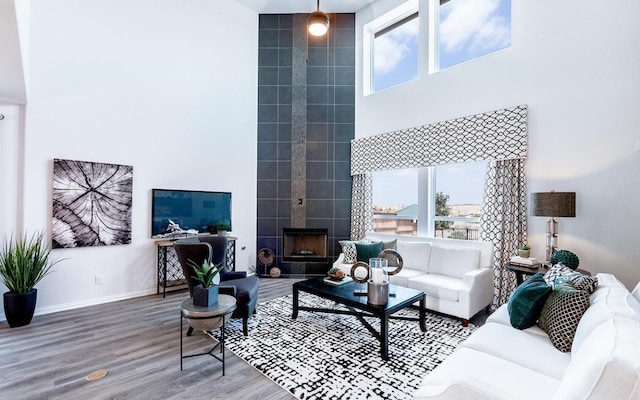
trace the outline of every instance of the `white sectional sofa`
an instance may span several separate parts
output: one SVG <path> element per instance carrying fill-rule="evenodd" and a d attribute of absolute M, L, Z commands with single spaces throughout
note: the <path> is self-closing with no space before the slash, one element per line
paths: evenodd
<path fill-rule="evenodd" d="M 590 296 L 590 305 L 578 324 L 570 352 L 561 352 L 554 347 L 546 333 L 537 326 L 521 330 L 512 327 L 506 305 L 501 307 L 448 358 L 425 378 L 414 396 L 415 400 L 438 399 L 485 399 L 500 400 L 529 399 L 533 400 L 550 399 L 557 400 L 640 399 L 640 303 L 613 275 L 599 273 L 598 277 L 598 287 Z"/>
<path fill-rule="evenodd" d="M 399 274 L 390 276 L 390 283 L 420 290 L 426 294 L 426 307 L 431 310 L 461 318 L 463 325 L 467 325 L 469 319 L 491 303 L 493 294 L 493 243 L 484 242 L 386 234 L 369 232 L 365 239 L 369 241 L 396 242 L 395 247 L 402 258 L 404 266 Z M 350 275 L 352 263 L 346 263 L 344 251 L 332 265 Z"/>

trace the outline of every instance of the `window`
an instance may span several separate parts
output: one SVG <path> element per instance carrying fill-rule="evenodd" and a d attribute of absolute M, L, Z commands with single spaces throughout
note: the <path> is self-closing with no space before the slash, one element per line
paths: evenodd
<path fill-rule="evenodd" d="M 486 55 L 510 46 L 511 42 L 511 0 L 441 0 L 439 10 L 438 39 L 438 50 L 439 70 L 455 65 Z"/>
<path fill-rule="evenodd" d="M 363 46 L 364 50 L 363 67 L 363 86 L 365 95 L 391 87 L 417 78 L 419 69 L 418 61 L 419 53 L 418 41 L 419 35 L 418 0 L 410 0 L 364 26 Z"/>
<path fill-rule="evenodd" d="M 363 43 L 363 80 L 364 96 L 419 78 L 421 58 L 427 61 L 431 73 L 504 49 L 511 45 L 511 0 L 429 0 L 430 10 L 421 14 L 418 11 L 418 0 L 410 0 L 364 26 Z M 422 37 L 420 32 L 429 32 L 427 37 Z M 421 18 L 425 26 L 421 31 L 420 26 Z M 426 53 L 423 58 L 419 53 Z M 430 14 L 429 21 L 425 18 Z"/>
<path fill-rule="evenodd" d="M 373 79 L 373 87 L 376 92 L 417 78 L 418 74 L 418 14 L 416 13 L 374 34 Z"/>
<path fill-rule="evenodd" d="M 373 230 L 378 232 L 471 240 L 479 240 L 479 222 L 483 202 L 486 168 L 487 162 L 477 162 L 422 168 L 374 172 L 372 176 L 374 216 Z"/>
<path fill-rule="evenodd" d="M 373 231 L 378 232 L 411 235 L 416 235 L 418 230 L 417 220 L 418 216 L 418 172 L 422 169 L 401 169 L 403 170 L 381 171 L 372 173 L 373 204 L 374 210 Z"/>
<path fill-rule="evenodd" d="M 478 162 L 474 163 L 467 163 L 447 165 L 435 167 L 435 192 L 436 198 L 435 202 L 434 233 L 436 237 L 472 240 L 479 240 L 479 228 L 480 216 L 483 202 L 486 170 L 487 162 Z"/>

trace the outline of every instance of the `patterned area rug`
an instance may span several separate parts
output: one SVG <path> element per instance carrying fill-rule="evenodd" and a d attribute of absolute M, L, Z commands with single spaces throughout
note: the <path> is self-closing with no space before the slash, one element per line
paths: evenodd
<path fill-rule="evenodd" d="M 231 319 L 228 324 L 227 348 L 299 399 L 411 399 L 426 374 L 437 366 L 454 351 L 456 347 L 477 328 L 471 324 L 465 329 L 458 320 L 427 313 L 427 332 L 421 332 L 417 321 L 389 320 L 389 361 L 381 360 L 379 343 L 355 316 L 300 311 L 296 320 L 292 320 L 292 295 L 287 295 L 273 300 L 259 306 L 257 314 L 250 319 L 249 337 L 242 336 L 241 320 Z M 301 305 L 329 308 L 345 308 L 333 302 L 301 292 L 299 300 Z M 418 317 L 417 309 L 410 308 L 395 314 Z M 378 330 L 379 324 L 372 318 L 368 321 Z"/>

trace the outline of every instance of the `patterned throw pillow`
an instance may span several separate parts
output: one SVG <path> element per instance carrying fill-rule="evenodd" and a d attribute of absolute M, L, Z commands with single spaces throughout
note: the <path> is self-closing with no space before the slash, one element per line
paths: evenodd
<path fill-rule="evenodd" d="M 358 241 L 344 240 L 338 242 L 342 248 L 342 252 L 344 255 L 344 264 L 353 264 L 357 262 L 357 252 L 356 248 L 355 243 L 364 243 L 363 241 Z"/>
<path fill-rule="evenodd" d="M 563 352 L 569 352 L 571 348 L 578 324 L 582 316 L 588 308 L 590 304 L 590 294 L 585 290 L 576 289 L 571 285 L 565 284 L 563 285 L 557 285 L 553 290 L 546 301 L 539 318 L 538 324 L 548 335 L 553 345 L 559 350 Z"/>
<path fill-rule="evenodd" d="M 511 325 L 518 329 L 526 329 L 536 324 L 544 305 L 552 290 L 550 286 L 545 282 L 541 273 L 537 273 L 529 278 L 516 288 L 508 302 L 508 309 Z"/>
<path fill-rule="evenodd" d="M 569 283 L 577 289 L 585 290 L 592 294 L 598 284 L 597 277 L 593 277 L 588 275 L 584 275 L 571 269 L 560 263 L 558 263 L 551 267 L 544 277 L 545 282 L 553 288 L 557 286 Z"/>

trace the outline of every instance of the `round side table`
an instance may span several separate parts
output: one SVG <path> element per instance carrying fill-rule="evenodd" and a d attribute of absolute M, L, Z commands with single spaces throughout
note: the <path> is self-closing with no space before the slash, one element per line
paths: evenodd
<path fill-rule="evenodd" d="M 219 294 L 218 299 L 218 303 L 210 307 L 202 307 L 193 305 L 193 297 L 182 302 L 181 307 L 180 342 L 180 369 L 183 370 L 183 359 L 186 358 L 204 355 L 209 355 L 216 359 L 222 363 L 222 374 L 224 377 L 225 371 L 225 354 L 224 349 L 225 329 L 226 321 L 230 318 L 231 314 L 236 308 L 236 299 L 229 295 Z M 194 329 L 203 331 L 209 337 L 217 341 L 215 345 L 210 351 L 201 353 L 187 355 L 183 355 L 183 321 L 186 320 L 189 326 Z M 220 328 L 220 338 L 216 339 L 211 332 L 212 330 Z M 213 354 L 218 347 L 220 347 L 221 357 Z"/>

